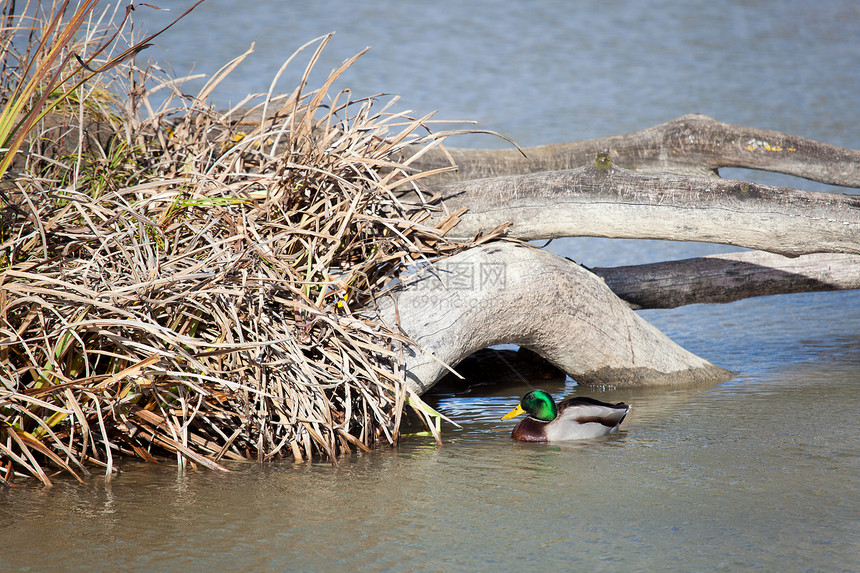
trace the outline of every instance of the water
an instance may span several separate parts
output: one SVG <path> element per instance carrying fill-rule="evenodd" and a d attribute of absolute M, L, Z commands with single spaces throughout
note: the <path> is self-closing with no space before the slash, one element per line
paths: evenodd
<path fill-rule="evenodd" d="M 31 564 L 37 570 L 87 564 L 87 570 L 345 570 L 416 571 L 537 570 L 713 570 L 852 571 L 860 564 L 860 527 L 857 498 L 860 482 L 860 440 L 855 423 L 860 397 L 856 374 L 859 364 L 856 350 L 852 359 L 788 369 L 754 381 L 742 377 L 720 388 L 677 391 L 614 390 L 603 397 L 628 400 L 635 406 L 620 435 L 592 442 L 548 446 L 510 443 L 507 427 L 496 421 L 512 404 L 510 396 L 438 397 L 438 405 L 464 425 L 463 430 L 446 430 L 446 444 L 440 448 L 426 438 L 407 439 L 401 447 L 353 457 L 332 468 L 329 464 L 252 466 L 227 475 L 195 471 L 179 477 L 174 469 L 129 462 L 108 488 L 97 480 L 84 485 L 62 480 L 53 488 L 22 488 L 5 494 L 0 509 L 5 562 L 15 565 Z"/>
<path fill-rule="evenodd" d="M 442 448 L 423 437 L 406 438 L 398 448 L 357 455 L 338 464 L 239 466 L 229 476 L 125 461 L 109 486 L 99 476 L 82 485 L 57 477 L 53 489 L 24 485 L 0 493 L 0 568 L 4 570 L 86 569 L 475 571 L 494 570 L 854 571 L 860 568 L 860 292 L 763 297 L 734 303 L 642 312 L 643 316 L 691 351 L 739 373 L 732 381 L 710 388 L 593 391 L 567 383 L 547 386 L 557 397 L 578 392 L 634 404 L 620 435 L 589 443 L 546 446 L 511 443 L 510 424 L 497 421 L 529 386 L 481 387 L 469 393 L 440 393 L 428 399 L 464 428 L 446 426 Z M 860 105 L 860 6 L 852 0 L 788 1 L 775 5 L 759 2 L 510 2 L 244 3 L 208 0 L 149 54 L 185 74 L 196 61 L 196 71 L 210 73 L 257 41 L 255 54 L 215 95 L 218 102 L 238 101 L 247 91 L 265 91 L 282 62 L 302 43 L 333 30 L 337 33 L 317 64 L 322 75 L 369 44 L 374 47 L 342 79 L 357 97 L 382 92 L 401 93 L 400 107 L 449 119 L 473 119 L 528 146 L 630 132 L 694 111 L 725 121 L 782 130 L 860 149 L 856 120 Z M 642 263 L 732 250 L 718 245 L 579 239 L 554 241 L 548 248 L 590 266 Z M 833 188 L 787 177 L 725 169 L 724 175 L 815 190 Z M 449 143 L 499 148 L 503 143 L 489 136 L 469 136 Z M 135 17 L 153 27 L 168 16 L 141 9 Z M 288 72 L 279 91 L 291 89 L 295 81 Z"/>

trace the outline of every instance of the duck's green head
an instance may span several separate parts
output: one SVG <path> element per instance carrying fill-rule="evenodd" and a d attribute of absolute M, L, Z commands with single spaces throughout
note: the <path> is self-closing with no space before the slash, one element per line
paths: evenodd
<path fill-rule="evenodd" d="M 526 413 L 539 420 L 549 422 L 555 419 L 557 415 L 557 408 L 554 400 L 550 394 L 542 390 L 534 390 L 525 394 L 516 408 L 504 416 L 502 420 L 510 419 L 521 414 Z"/>

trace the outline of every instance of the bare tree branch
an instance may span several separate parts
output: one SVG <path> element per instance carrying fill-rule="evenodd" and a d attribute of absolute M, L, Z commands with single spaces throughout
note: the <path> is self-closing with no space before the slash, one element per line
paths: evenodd
<path fill-rule="evenodd" d="M 713 242 L 769 251 L 792 256 L 817 252 L 860 253 L 860 197 L 797 190 L 716 178 L 701 178 L 677 175 L 637 173 L 595 161 L 593 165 L 570 170 L 476 180 L 445 185 L 438 189 L 446 208 L 452 212 L 468 207 L 449 236 L 465 239 L 507 223 L 512 223 L 507 236 L 525 240 L 571 236 L 591 236 Z"/>
<path fill-rule="evenodd" d="M 747 251 L 642 265 L 590 269 L 602 278 L 610 289 L 634 308 L 669 308 L 698 303 L 725 303 L 751 297 L 792 293 L 860 289 L 860 256 L 848 254 L 820 253 L 790 258 L 759 251 Z"/>
<path fill-rule="evenodd" d="M 677 119 L 638 132 L 570 143 L 547 145 L 525 149 L 525 157 L 518 149 L 486 150 L 460 149 L 432 150 L 414 162 L 416 166 L 426 170 L 451 164 L 451 158 L 458 167 L 457 175 L 443 175 L 449 180 L 467 180 L 508 175 L 572 169 L 590 163 L 598 153 L 608 153 L 612 162 L 624 168 L 644 172 L 671 172 L 692 175 L 714 175 L 720 167 L 738 167 L 777 172 L 835 185 L 860 187 L 860 150 L 849 149 L 778 131 L 741 126 L 720 122 L 702 114 L 688 114 Z"/>

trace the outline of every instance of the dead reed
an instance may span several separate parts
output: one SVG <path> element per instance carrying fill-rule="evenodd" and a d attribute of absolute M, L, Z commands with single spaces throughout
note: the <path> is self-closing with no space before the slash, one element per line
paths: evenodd
<path fill-rule="evenodd" d="M 71 153 L 47 157 L 32 152 L 48 132 L 36 132 L 24 165 L 3 180 L 0 251 L 0 478 L 7 485 L 18 475 L 32 476 L 49 485 L 51 472 L 65 471 L 79 479 L 97 465 L 110 478 L 119 455 L 154 461 L 168 453 L 180 463 L 225 470 L 225 461 L 326 458 L 333 461 L 346 452 L 369 449 L 376 443 L 396 443 L 405 406 L 410 403 L 429 423 L 429 415 L 405 384 L 397 349 L 403 339 L 395 325 L 379 324 L 357 315 L 409 268 L 468 246 L 447 243 L 443 234 L 457 221 L 454 213 L 438 227 L 421 225 L 435 205 L 418 186 L 430 173 L 415 172 L 400 155 L 405 145 L 439 146 L 444 136 L 426 130 L 429 118 L 391 112 L 393 100 L 353 99 L 348 91 L 334 91 L 333 83 L 356 58 L 343 63 L 316 90 L 306 87 L 310 73 L 328 37 L 303 47 L 312 51 L 302 82 L 289 95 L 250 97 L 231 110 L 218 112 L 208 101 L 213 88 L 248 54 L 227 65 L 194 97 L 181 96 L 175 79 L 163 78 L 158 89 L 173 91 L 163 104 L 153 104 L 148 71 L 129 65 L 115 69 L 112 82 L 124 82 L 126 97 L 91 85 L 62 133 L 78 142 Z M 111 138 L 95 137 L 86 128 L 94 123 L 110 126 Z M 417 190 L 418 204 L 405 205 L 397 198 L 403 189 Z M 43 121 L 42 130 L 58 128 Z"/>

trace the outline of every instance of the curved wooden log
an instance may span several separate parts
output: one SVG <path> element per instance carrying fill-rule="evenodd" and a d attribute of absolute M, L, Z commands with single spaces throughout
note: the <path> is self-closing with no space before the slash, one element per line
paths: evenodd
<path fill-rule="evenodd" d="M 511 222 L 506 236 L 527 240 L 574 236 L 597 236 L 619 238 L 640 238 L 721 243 L 794 256 L 816 252 L 860 253 L 860 196 L 811 192 L 716 178 L 700 178 L 676 175 L 639 173 L 620 168 L 598 159 L 592 165 L 570 170 L 476 180 L 444 185 L 438 191 L 447 210 L 452 212 L 468 208 L 448 237 L 465 240 Z"/>
<path fill-rule="evenodd" d="M 644 172 L 671 172 L 697 176 L 715 175 L 720 167 L 738 167 L 778 172 L 830 184 L 860 188 L 860 150 L 849 149 L 782 132 L 723 123 L 702 114 L 688 114 L 674 120 L 634 133 L 568 143 L 526 148 L 521 152 L 517 149 L 483 150 L 448 148 L 446 152 L 433 150 L 416 159 L 415 166 L 423 170 L 427 170 L 451 165 L 452 159 L 458 168 L 457 173 L 444 175 L 436 181 L 467 180 L 520 174 L 572 169 L 590 163 L 598 153 L 608 153 L 612 162 L 624 168 Z"/>
<path fill-rule="evenodd" d="M 607 286 L 634 309 L 651 308 L 669 308 L 698 303 L 725 303 L 757 296 L 806 292 L 860 289 L 860 255 L 821 253 L 790 258 L 759 251 L 746 251 L 704 257 L 642 265 L 589 269 L 604 280 Z"/>
<path fill-rule="evenodd" d="M 376 318 L 392 325 L 397 324 L 402 332 L 418 345 L 403 347 L 406 377 L 413 390 L 423 394 L 448 372 L 446 365 L 454 365 L 477 350 L 500 343 L 518 344 L 539 354 L 582 384 L 622 386 L 637 385 L 680 385 L 717 382 L 730 378 L 732 373 L 686 351 L 638 316 L 597 277 L 569 260 L 527 245 L 499 242 L 467 250 L 415 274 L 388 296 L 379 298 Z"/>

